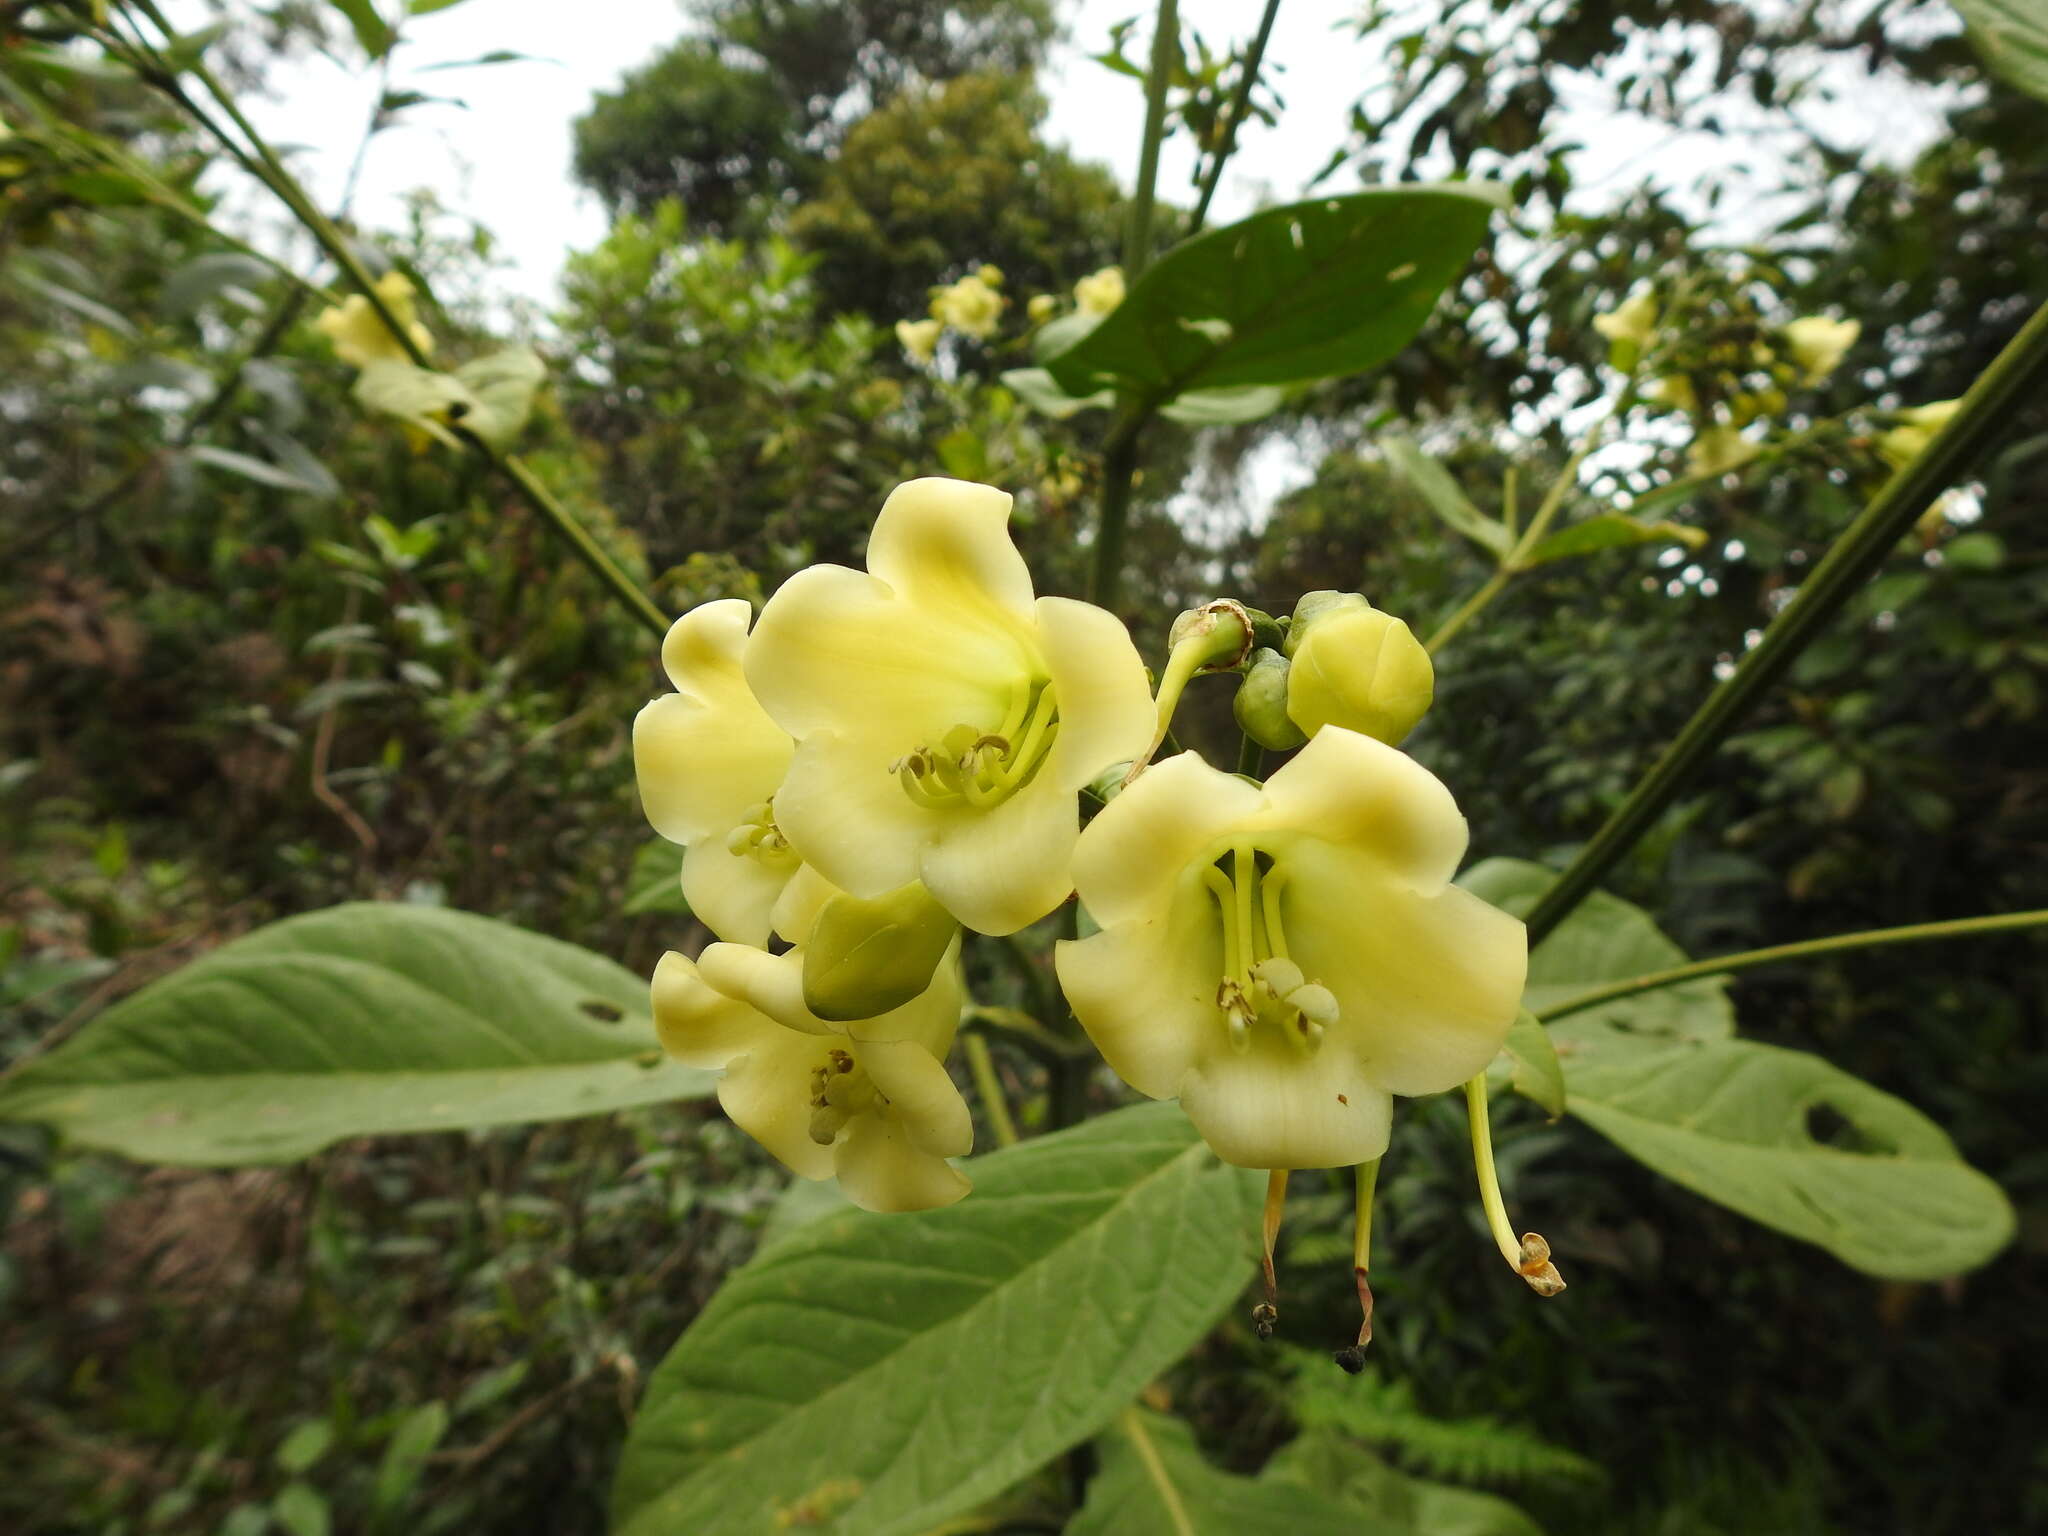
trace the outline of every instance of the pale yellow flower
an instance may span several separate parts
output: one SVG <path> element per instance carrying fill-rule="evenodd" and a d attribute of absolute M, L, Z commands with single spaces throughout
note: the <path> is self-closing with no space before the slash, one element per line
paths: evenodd
<path fill-rule="evenodd" d="M 1342 600 L 1310 616 L 1299 610 L 1288 635 L 1287 713 L 1297 727 L 1311 737 L 1332 724 L 1396 745 L 1412 731 L 1432 704 L 1434 677 L 1430 655 L 1401 619 L 1372 608 L 1361 595 L 1330 594 Z"/>
<path fill-rule="evenodd" d="M 942 333 L 943 325 L 937 318 L 918 321 L 900 320 L 895 324 L 895 334 L 899 343 L 911 358 L 920 363 L 930 363 L 935 356 L 937 343 Z"/>
<path fill-rule="evenodd" d="M 701 604 L 674 623 L 662 646 L 663 666 L 677 691 L 648 703 L 634 720 L 633 741 L 636 776 L 646 816 L 658 834 L 685 846 L 681 886 L 694 914 L 723 939 L 765 946 L 772 930 L 796 941 L 804 936 L 801 918 L 823 899 L 815 877 L 797 881 L 802 862 L 775 820 L 775 796 L 794 752 L 794 742 L 760 709 L 741 670 L 752 609 L 743 598 Z"/>
<path fill-rule="evenodd" d="M 1378 1157 L 1388 1145 L 1392 1096 L 1435 1093 L 1467 1081 L 1492 1061 L 1519 1009 L 1527 962 L 1524 925 L 1449 882 L 1466 848 L 1466 824 L 1441 782 L 1398 750 L 1340 727 L 1325 727 L 1262 787 L 1182 753 L 1154 767 L 1096 815 L 1073 860 L 1078 893 L 1102 932 L 1057 946 L 1057 972 L 1077 1017 L 1115 1071 L 1136 1089 L 1155 1098 L 1178 1097 L 1199 1131 L 1225 1161 L 1270 1169 L 1350 1165 Z"/>
<path fill-rule="evenodd" d="M 1653 291 L 1642 287 L 1613 310 L 1596 316 L 1592 322 L 1595 329 L 1610 342 L 1610 355 L 1616 366 L 1624 369 L 1632 367 L 1636 358 L 1654 335 L 1659 310 Z"/>
<path fill-rule="evenodd" d="M 984 285 L 991 288 L 1000 288 L 1005 280 L 1005 275 L 1000 268 L 992 264 L 981 265 L 975 274 Z"/>
<path fill-rule="evenodd" d="M 1125 277 L 1119 266 L 1109 266 L 1077 281 L 1074 287 L 1074 295 L 1080 312 L 1097 315 L 1107 315 L 1121 304 L 1126 295 Z"/>
<path fill-rule="evenodd" d="M 1691 473 L 1703 475 L 1718 475 L 1737 468 L 1753 459 L 1759 451 L 1757 445 L 1746 439 L 1732 426 L 1718 423 L 1699 432 L 1688 453 L 1688 465 Z"/>
<path fill-rule="evenodd" d="M 315 319 L 315 328 L 327 336 L 339 360 L 359 369 L 377 361 L 411 362 L 410 354 L 361 293 L 348 296 L 341 305 L 326 309 Z M 395 270 L 385 273 L 374 286 L 395 319 L 405 328 L 423 355 L 432 353 L 432 336 L 415 315 L 413 284 L 401 273 Z"/>
<path fill-rule="evenodd" d="M 1070 889 L 1069 861 L 1078 832 L 1077 792 L 1111 765 L 1137 757 L 1151 737 L 1152 704 L 1142 664 L 1121 622 L 1100 608 L 1062 597 L 1033 598 L 1030 574 L 1006 532 L 1011 497 L 986 485 L 924 478 L 898 487 L 883 508 L 869 541 L 866 572 L 824 564 L 796 573 L 769 601 L 746 648 L 746 677 L 768 715 L 799 744 L 774 802 L 777 821 L 826 880 L 861 897 L 876 897 L 917 879 L 965 925 L 991 935 L 1013 932 L 1059 905 Z"/>
<path fill-rule="evenodd" d="M 1952 399 L 1894 412 L 1899 425 L 1877 437 L 1876 446 L 1881 457 L 1895 469 L 1903 468 L 1924 452 L 1934 437 L 1948 422 L 1960 405 L 1960 399 Z"/>
<path fill-rule="evenodd" d="M 985 339 L 996 331 L 1003 308 L 1009 302 L 977 274 L 971 274 L 955 283 L 933 290 L 930 312 L 934 319 L 974 339 Z"/>
<path fill-rule="evenodd" d="M 1860 336 L 1860 322 L 1852 320 L 1835 320 L 1821 315 L 1798 318 L 1787 324 L 1782 333 L 1790 359 L 1804 372 L 1804 382 L 1809 385 L 1820 384 L 1838 367 L 1842 359 Z"/>
<path fill-rule="evenodd" d="M 1039 294 L 1030 299 L 1027 305 L 1027 317 L 1034 324 L 1042 323 L 1052 317 L 1058 309 L 1059 301 L 1053 294 Z"/>
<path fill-rule="evenodd" d="M 657 1032 L 666 1051 L 687 1065 L 724 1070 L 717 1087 L 720 1103 L 732 1120 L 798 1175 L 811 1179 L 837 1177 L 848 1198 L 869 1211 L 901 1212 L 948 1205 L 969 1191 L 969 1181 L 945 1161 L 972 1149 L 972 1118 L 941 1061 L 957 1026 L 962 1000 L 956 957 L 948 957 L 927 992 L 887 1017 L 841 1033 L 802 1010 L 799 952 L 776 956 L 742 946 L 716 943 L 695 964 L 677 952 L 664 955 L 655 973 L 651 996 Z"/>

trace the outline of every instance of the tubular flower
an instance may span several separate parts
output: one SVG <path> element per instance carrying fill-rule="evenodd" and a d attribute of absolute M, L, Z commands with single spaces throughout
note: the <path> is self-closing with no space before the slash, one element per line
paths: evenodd
<path fill-rule="evenodd" d="M 969 1181 L 945 1161 L 972 1148 L 972 1118 L 940 1060 L 952 1040 L 962 1001 L 956 954 L 948 959 L 926 993 L 887 1016 L 839 1033 L 802 1010 L 799 953 L 774 956 L 738 945 L 714 944 L 696 964 L 673 951 L 662 958 L 653 979 L 652 1002 L 657 1033 L 669 1054 L 688 1065 L 724 1070 L 717 1089 L 721 1105 L 732 1120 L 799 1176 L 814 1179 L 837 1177 L 847 1196 L 865 1209 L 892 1213 L 949 1205 L 969 1191 Z"/>
<path fill-rule="evenodd" d="M 1433 702 L 1434 674 L 1429 654 L 1401 619 L 1373 608 L 1360 594 L 1310 594 L 1302 600 L 1287 638 L 1287 713 L 1298 729 L 1310 737 L 1334 724 L 1395 746 L 1413 730 Z M 1333 599 L 1318 610 L 1311 608 L 1311 598 Z"/>
<path fill-rule="evenodd" d="M 1524 925 L 1449 883 L 1467 843 L 1466 826 L 1445 786 L 1404 754 L 1360 734 L 1327 726 L 1262 787 L 1214 769 L 1189 752 L 1154 767 L 1095 817 L 1075 852 L 1075 883 L 1102 932 L 1058 945 L 1057 972 L 1076 1015 L 1112 1067 L 1137 1090 L 1156 1098 L 1178 1096 L 1200 1133 L 1226 1162 L 1270 1169 L 1351 1165 L 1379 1157 L 1388 1143 L 1392 1096 L 1442 1092 L 1471 1078 L 1492 1060 L 1517 1014 L 1527 965 Z"/>
<path fill-rule="evenodd" d="M 757 704 L 741 668 L 751 611 L 745 599 L 726 599 L 700 605 L 675 622 L 663 642 L 662 664 L 677 691 L 643 707 L 634 722 L 633 745 L 637 781 L 647 818 L 658 834 L 685 847 L 680 884 L 693 912 L 723 939 L 765 946 L 772 930 L 794 940 L 803 938 L 799 908 L 816 905 L 822 881 L 794 879 L 803 865 L 776 821 L 776 793 L 794 752 L 794 744 Z"/>
<path fill-rule="evenodd" d="M 929 312 L 934 319 L 975 339 L 985 339 L 996 330 L 1002 310 L 1008 301 L 978 273 L 962 278 L 957 283 L 933 289 Z"/>
<path fill-rule="evenodd" d="M 1077 281 L 1074 288 L 1076 303 L 1081 312 L 1094 315 L 1107 315 L 1121 304 L 1126 294 L 1125 278 L 1120 267 L 1109 266 Z"/>
<path fill-rule="evenodd" d="M 1151 738 L 1153 710 L 1143 666 L 1121 622 L 1100 608 L 1066 598 L 1033 598 L 1029 571 L 1006 533 L 1010 496 L 986 486 L 935 478 L 908 482 L 890 495 L 870 536 L 866 573 L 834 565 L 812 566 L 789 579 L 767 604 L 746 648 L 745 675 L 769 717 L 798 743 L 773 805 L 777 821 L 826 881 L 868 899 L 918 880 L 961 922 L 983 933 L 1009 934 L 1055 908 L 1071 889 L 1069 867 L 1078 832 L 1077 792 L 1108 767 L 1139 756 Z"/>
<path fill-rule="evenodd" d="M 1824 316 L 1810 316 L 1797 319 L 1784 326 L 1782 334 L 1790 359 L 1804 372 L 1804 382 L 1809 385 L 1820 384 L 1838 367 L 1842 359 L 1860 336 L 1860 322 L 1835 320 Z"/>
<path fill-rule="evenodd" d="M 920 363 L 929 363 L 935 358 L 937 344 L 943 329 L 942 323 L 934 318 L 920 321 L 903 320 L 896 322 L 895 333 L 898 341 L 908 356 Z"/>
<path fill-rule="evenodd" d="M 353 293 L 339 306 L 328 308 L 317 317 L 314 327 L 327 336 L 339 360 L 360 369 L 378 361 L 412 362 L 411 356 L 364 296 Z M 385 273 L 375 284 L 377 292 L 423 354 L 432 352 L 432 336 L 416 318 L 413 302 L 414 287 L 403 274 L 395 270 Z"/>

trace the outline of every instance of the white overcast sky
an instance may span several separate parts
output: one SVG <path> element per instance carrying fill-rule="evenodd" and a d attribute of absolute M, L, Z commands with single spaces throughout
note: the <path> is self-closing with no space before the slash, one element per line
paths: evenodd
<path fill-rule="evenodd" d="M 368 227 L 400 223 L 403 193 L 423 185 L 494 232 L 509 263 L 503 279 L 523 296 L 550 306 L 565 253 L 594 243 L 604 231 L 602 211 L 569 175 L 570 125 L 593 98 L 678 36 L 685 22 L 675 0 L 470 0 L 409 22 L 393 65 L 392 86 L 461 98 L 465 105 L 416 107 L 371 146 L 361 174 L 353 212 Z M 1342 19 L 1355 8 L 1319 0 L 1283 3 L 1268 53 L 1287 105 L 1278 129 L 1249 128 L 1217 198 L 1223 220 L 1294 195 L 1342 137 L 1350 105 L 1379 69 Z M 1087 56 L 1105 49 L 1110 26 L 1148 7 L 1139 0 L 1067 0 L 1060 10 L 1071 37 L 1055 54 L 1043 80 L 1052 104 L 1048 135 L 1080 155 L 1109 164 L 1128 187 L 1133 177 L 1143 107 L 1135 82 L 1106 71 Z M 295 164 L 331 206 L 378 88 L 353 46 L 342 45 L 337 60 L 314 57 L 278 69 L 265 99 L 248 103 L 259 125 L 278 142 L 299 146 Z M 1618 192 L 1649 174 L 1681 185 L 1727 156 L 1757 157 L 1769 148 L 1739 137 L 1682 139 L 1612 116 L 1596 83 L 1575 95 L 1582 182 Z M 1918 152 L 1940 126 L 1931 106 L 1900 91 L 1815 109 L 1831 132 L 1899 158 Z M 1250 35 L 1259 14 L 1257 0 L 1181 0 L 1182 19 L 1220 51 Z M 1162 194 L 1185 200 L 1191 156 L 1183 144 L 1169 144 L 1160 176 Z M 432 69 L 498 49 L 534 55 L 534 60 L 469 69 Z M 1143 23 L 1131 51 L 1143 51 Z M 1325 187 L 1349 185 L 1342 173 Z"/>

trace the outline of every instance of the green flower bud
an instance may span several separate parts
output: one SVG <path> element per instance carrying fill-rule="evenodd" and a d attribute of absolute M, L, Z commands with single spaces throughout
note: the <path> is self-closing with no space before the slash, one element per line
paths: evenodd
<path fill-rule="evenodd" d="M 1254 623 L 1247 609 L 1233 599 L 1221 599 L 1178 615 L 1169 634 L 1169 651 L 1178 654 L 1188 646 L 1196 671 L 1225 671 L 1237 668 L 1254 644 Z"/>
<path fill-rule="evenodd" d="M 1371 608 L 1361 597 L 1356 606 L 1328 607 L 1308 625 L 1298 619 L 1290 638 L 1293 654 L 1287 679 L 1287 714 L 1311 738 L 1326 725 L 1336 725 L 1396 746 L 1425 715 L 1433 699 L 1434 675 L 1429 655 L 1402 620 Z"/>
<path fill-rule="evenodd" d="M 1262 648 L 1253 652 L 1232 706 L 1240 730 L 1267 750 L 1289 750 L 1303 744 L 1308 738 L 1290 717 L 1287 708 L 1289 663 L 1278 650 Z"/>
<path fill-rule="evenodd" d="M 892 1011 L 924 993 L 960 924 L 916 881 L 876 898 L 862 899 L 841 891 L 825 903 L 803 945 L 802 981 L 804 1006 L 820 1019 L 835 1022 L 867 1020 Z"/>

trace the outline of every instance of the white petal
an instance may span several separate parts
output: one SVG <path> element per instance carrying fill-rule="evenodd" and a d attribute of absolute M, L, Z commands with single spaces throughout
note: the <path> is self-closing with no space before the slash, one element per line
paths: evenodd
<path fill-rule="evenodd" d="M 952 1204 L 970 1192 L 970 1180 L 943 1160 L 915 1146 L 903 1126 L 884 1116 L 861 1115 L 847 1124 L 831 1152 L 840 1185 L 850 1200 L 865 1210 L 894 1213 L 933 1209 Z"/>
<path fill-rule="evenodd" d="M 1073 860 L 1074 883 L 1091 915 L 1104 927 L 1159 914 L 1177 885 L 1183 870 L 1231 830 L 1258 815 L 1263 803 L 1259 789 L 1236 777 L 1211 768 L 1190 751 L 1153 766 L 1094 817 L 1079 841 Z"/>
<path fill-rule="evenodd" d="M 1056 908 L 1072 892 L 1072 856 L 1080 829 L 1076 795 L 1043 772 L 1007 800 L 987 810 L 968 809 L 932 814 L 930 838 L 921 855 L 918 875 L 934 898 L 967 927 L 992 936 L 1013 933 Z"/>
<path fill-rule="evenodd" d="M 1340 1052 L 1332 1052 L 1328 1045 L 1313 1055 L 1300 1052 L 1269 1029 L 1256 1029 L 1251 1047 L 1240 1055 L 1227 1046 L 1209 1053 L 1189 1075 L 1180 1095 L 1183 1107 L 1208 1144 L 1226 1161 L 1245 1167 L 1279 1169 L 1349 1166 L 1382 1155 L 1389 1142 L 1392 1100 Z"/>
<path fill-rule="evenodd" d="M 1519 1009 L 1527 962 L 1526 935 L 1522 923 L 1454 885 L 1423 896 L 1341 850 L 1304 841 L 1281 854 L 1291 878 L 1281 901 L 1290 954 L 1309 977 L 1334 992 L 1341 1013 L 1321 1053 L 1351 1055 L 1374 1084 L 1396 1093 L 1411 1095 L 1448 1090 L 1482 1070 L 1497 1053 Z"/>
<path fill-rule="evenodd" d="M 993 730 L 1001 723 L 1012 692 L 1028 680 L 1038 663 L 1029 638 L 994 610 L 966 614 L 909 603 L 876 577 L 834 565 L 806 567 L 786 581 L 766 605 L 746 650 L 745 673 L 767 714 L 798 739 L 825 729 L 875 742 L 884 763 L 936 740 L 958 722 Z"/>
<path fill-rule="evenodd" d="M 681 888 L 693 914 L 721 939 L 741 944 L 766 945 L 770 930 L 770 914 L 797 866 L 787 863 L 769 865 L 749 856 L 732 854 L 720 837 L 712 836 L 695 841 L 685 852 L 681 874 Z"/>
<path fill-rule="evenodd" d="M 943 815 L 915 806 L 889 764 L 863 739 L 822 731 L 803 739 L 774 802 L 777 824 L 798 851 L 828 882 L 862 897 L 875 897 L 918 878 L 918 853 Z"/>
<path fill-rule="evenodd" d="M 993 608 L 1016 624 L 1028 623 L 1033 599 L 1030 571 L 1007 531 L 1012 497 L 990 486 L 932 476 L 903 483 L 887 498 L 871 533 L 867 553 L 867 569 L 916 604 L 963 610 Z"/>
<path fill-rule="evenodd" d="M 713 988 L 704 980 L 695 964 L 679 953 L 669 952 L 658 963 L 651 986 L 652 1011 L 658 1038 L 667 1053 L 685 1065 L 715 1070 L 773 1038 L 780 1028 L 754 1008 Z"/>
<path fill-rule="evenodd" d="M 835 1148 L 811 1140 L 810 1075 L 822 1061 L 826 1042 L 771 1026 L 773 1033 L 729 1067 L 717 1085 L 720 1103 L 731 1120 L 799 1176 L 816 1180 L 828 1177 L 834 1172 Z"/>
<path fill-rule="evenodd" d="M 1226 1026 L 1215 997 L 1224 970 L 1220 924 L 1206 893 L 1192 885 L 1173 904 L 1173 913 L 1124 922 L 1081 941 L 1060 941 L 1054 952 L 1060 984 L 1075 1015 L 1112 1069 L 1136 1090 L 1155 1098 L 1172 1098 L 1207 1045 L 1227 1041 Z"/>
<path fill-rule="evenodd" d="M 1068 790 L 1080 789 L 1113 764 L 1132 760 L 1151 743 L 1157 719 L 1142 661 L 1124 624 L 1107 610 L 1066 598 L 1046 597 L 1035 604 L 1040 647 L 1058 704 L 1060 725 L 1047 770 Z"/>
<path fill-rule="evenodd" d="M 890 1100 L 890 1114 L 902 1124 L 913 1146 L 938 1157 L 963 1156 L 972 1149 L 973 1127 L 970 1112 L 939 1057 L 915 1042 L 865 1044 L 857 1056 L 878 1090 Z"/>
<path fill-rule="evenodd" d="M 1448 788 L 1419 764 L 1396 749 L 1357 733 L 1332 726 L 1324 728 L 1265 784 L 1267 810 L 1259 817 L 1259 827 L 1300 831 L 1330 843 L 1347 845 L 1418 889 L 1432 891 L 1446 887 L 1463 856 L 1468 840 L 1467 826 Z"/>

